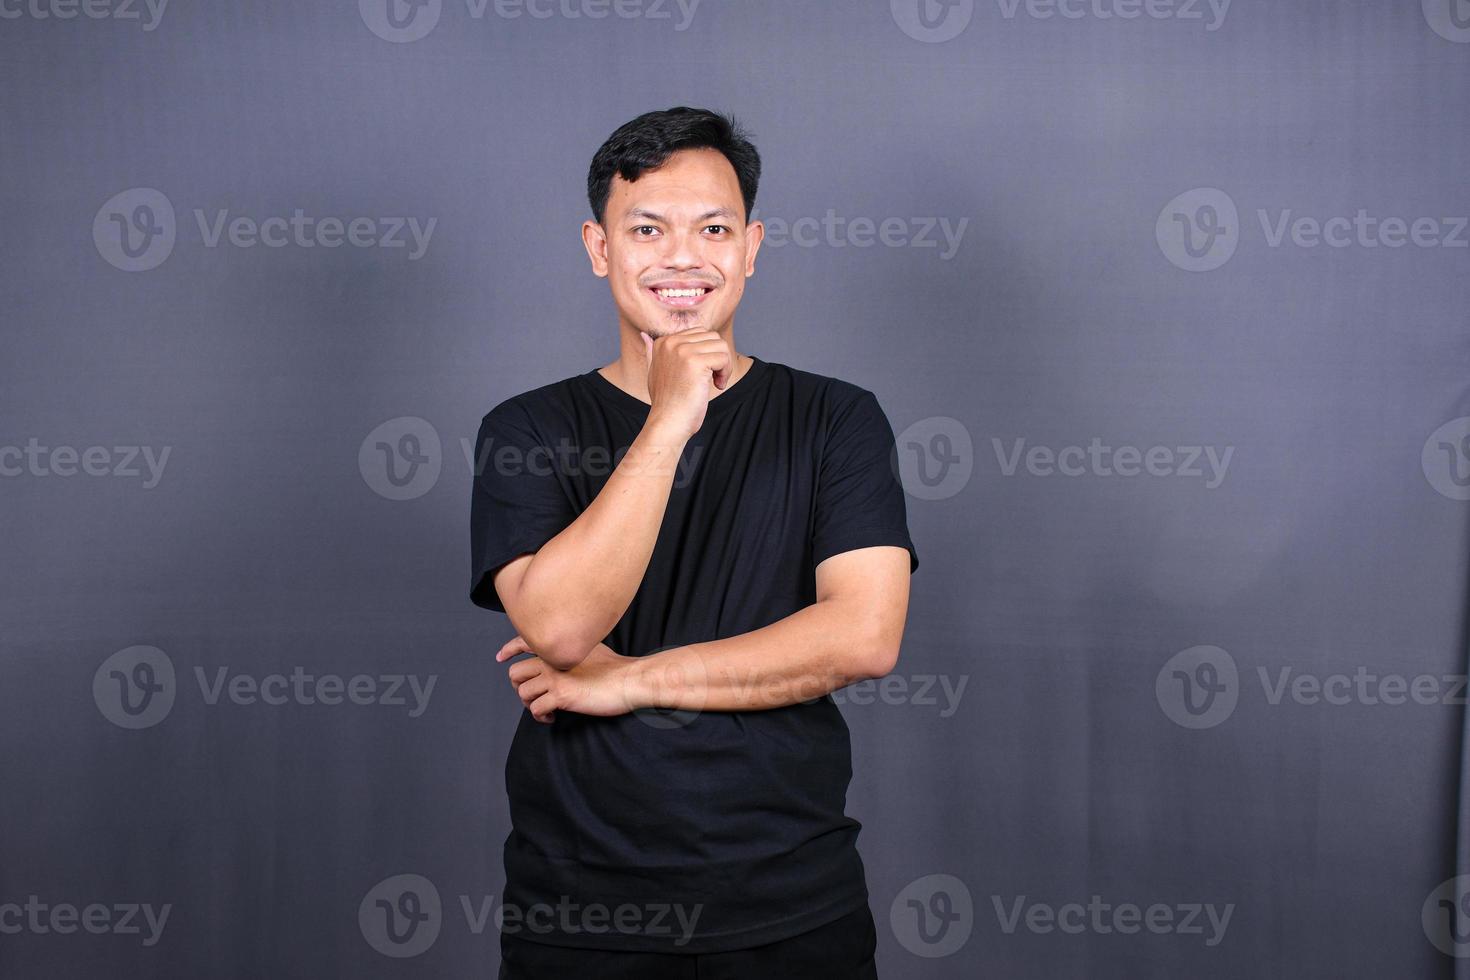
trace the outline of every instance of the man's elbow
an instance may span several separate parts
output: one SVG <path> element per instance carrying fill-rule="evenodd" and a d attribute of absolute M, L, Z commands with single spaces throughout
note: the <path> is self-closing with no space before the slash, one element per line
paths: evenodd
<path fill-rule="evenodd" d="M 571 641 L 554 645 L 548 649 L 547 653 L 541 656 L 544 661 L 559 670 L 570 670 L 584 661 L 596 645 L 578 641 Z"/>
<path fill-rule="evenodd" d="M 893 672 L 897 665 L 901 637 L 895 637 L 891 630 L 883 629 L 869 632 L 856 648 L 857 658 L 856 668 L 861 679 L 879 679 Z"/>
<path fill-rule="evenodd" d="M 875 657 L 869 666 L 867 676 L 874 679 L 880 679 L 890 674 L 895 670 L 898 659 L 898 650 L 895 646 L 890 651 L 885 651 Z"/>
<path fill-rule="evenodd" d="M 568 615 L 547 610 L 565 606 L 561 594 L 547 594 L 540 592 L 540 578 L 533 578 L 532 571 L 538 567 L 529 554 L 518 568 L 506 565 L 505 574 L 498 576 L 495 583 L 512 623 L 531 651 L 544 661 L 557 669 L 567 670 L 580 664 L 601 641 L 601 635 L 590 637 L 584 635 L 594 626 L 574 623 Z"/>
<path fill-rule="evenodd" d="M 544 640 L 542 647 L 530 646 L 533 652 L 552 667 L 561 670 L 568 670 L 580 664 L 590 653 L 598 641 L 590 641 L 574 636 L 561 636 Z"/>
<path fill-rule="evenodd" d="M 512 619 L 512 623 L 532 653 L 555 669 L 567 670 L 580 664 L 597 644 L 574 636 L 542 630 L 539 626 L 523 626 Z"/>

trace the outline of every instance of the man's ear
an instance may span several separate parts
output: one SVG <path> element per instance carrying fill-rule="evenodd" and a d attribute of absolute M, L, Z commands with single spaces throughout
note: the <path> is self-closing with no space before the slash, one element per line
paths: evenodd
<path fill-rule="evenodd" d="M 596 222 L 589 220 L 583 223 L 581 231 L 582 240 L 592 265 L 592 270 L 596 276 L 603 278 L 608 277 L 607 236 L 601 225 Z"/>
<path fill-rule="evenodd" d="M 763 240 L 764 232 L 763 222 L 757 220 L 748 223 L 746 233 L 746 245 L 747 249 L 745 274 L 747 278 L 754 274 L 755 257 Z"/>

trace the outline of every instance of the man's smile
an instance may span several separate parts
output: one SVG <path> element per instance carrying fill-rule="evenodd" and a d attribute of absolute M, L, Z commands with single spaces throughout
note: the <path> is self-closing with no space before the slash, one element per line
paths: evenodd
<path fill-rule="evenodd" d="M 688 308 L 700 305 L 715 288 L 705 283 L 695 282 L 667 282 L 646 288 L 660 304 L 672 308 Z"/>

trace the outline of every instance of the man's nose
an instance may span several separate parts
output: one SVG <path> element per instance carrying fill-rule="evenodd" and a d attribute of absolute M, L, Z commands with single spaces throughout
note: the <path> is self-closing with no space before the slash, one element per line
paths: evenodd
<path fill-rule="evenodd" d="M 702 264 L 702 241 L 697 232 L 685 231 L 670 231 L 664 238 L 661 257 L 664 264 L 671 267 L 684 268 L 696 267 Z"/>

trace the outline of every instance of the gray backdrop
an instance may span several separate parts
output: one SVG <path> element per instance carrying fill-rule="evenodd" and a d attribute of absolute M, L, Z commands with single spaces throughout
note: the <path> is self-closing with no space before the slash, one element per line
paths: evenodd
<path fill-rule="evenodd" d="M 1301 2 L 1154 0 L 771 2 L 703 0 L 452 0 L 221 4 L 130 0 L 1 0 L 0 461 L 5 553 L 0 568 L 0 977 L 493 977 L 506 817 L 502 767 L 520 707 L 491 654 L 514 629 L 468 602 L 469 452 L 481 414 L 508 395 L 602 365 L 616 355 L 615 310 L 578 243 L 587 162 L 611 129 L 640 112 L 684 103 L 731 110 L 752 129 L 766 166 L 756 212 L 771 228 L 736 323 L 740 350 L 870 387 L 893 423 L 919 557 L 903 653 L 893 679 L 837 693 L 854 734 L 851 812 L 860 819 L 884 978 L 1465 977 L 1470 925 L 1462 782 L 1470 434 L 1466 195 L 1470 4 L 1464 0 Z"/>

